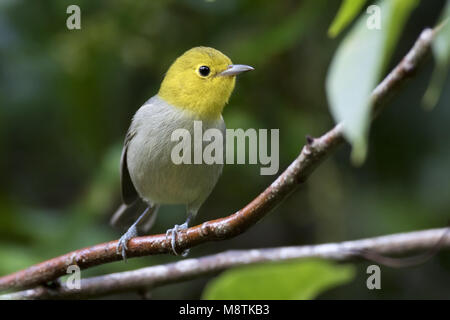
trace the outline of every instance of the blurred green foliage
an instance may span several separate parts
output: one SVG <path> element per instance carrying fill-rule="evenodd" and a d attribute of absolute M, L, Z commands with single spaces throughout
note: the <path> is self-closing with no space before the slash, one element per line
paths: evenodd
<path fill-rule="evenodd" d="M 203 299 L 222 300 L 230 300 L 234 299 L 247 300 L 297 300 L 314 299 L 319 293 L 336 286 L 349 282 L 354 276 L 355 271 L 352 265 L 338 265 L 329 261 L 317 260 L 307 260 L 298 262 L 276 263 L 242 267 L 226 271 L 207 285 L 203 294 Z"/>
<path fill-rule="evenodd" d="M 367 12 L 370 16 L 365 15 L 361 16 L 357 23 L 342 41 L 333 59 L 326 81 L 327 94 L 329 99 L 330 109 L 336 122 L 344 122 L 344 134 L 352 146 L 351 160 L 354 164 L 361 165 L 366 159 L 368 147 L 368 140 L 372 106 L 371 93 L 378 83 L 384 70 L 387 66 L 404 25 L 411 12 L 417 6 L 418 0 L 381 0 Z M 360 8 L 360 2 L 351 2 L 356 9 Z M 364 77 L 361 77 L 361 70 L 364 70 Z M 348 10 L 348 5 L 340 10 Z"/>
<path fill-rule="evenodd" d="M 223 114 L 228 128 L 280 128 L 280 170 L 284 169 L 300 151 L 307 135 L 319 136 L 333 125 L 325 93 L 325 78 L 331 61 L 345 33 L 334 39 L 328 38 L 327 31 L 339 8 L 339 1 L 294 0 L 272 1 L 229 0 L 225 1 L 176 0 L 136 1 L 132 0 L 96 1 L 49 0 L 45 1 L 5 0 L 0 2 L 0 151 L 0 271 L 2 275 L 78 248 L 118 238 L 123 230 L 113 230 L 108 223 L 109 217 L 119 204 L 119 160 L 122 143 L 132 115 L 147 99 L 156 93 L 165 71 L 173 60 L 187 49 L 199 45 L 213 46 L 226 54 L 235 62 L 252 65 L 256 70 L 238 79 L 236 89 Z M 448 127 L 450 116 L 450 80 L 443 80 L 441 97 L 431 114 L 418 107 L 428 84 L 433 64 L 431 59 L 409 83 L 372 127 L 369 139 L 370 147 L 366 162 L 361 168 L 353 168 L 348 161 L 349 148 L 343 148 L 321 166 L 306 184 L 251 230 L 232 240 L 207 244 L 191 250 L 191 256 L 197 256 L 232 249 L 322 243 L 442 226 L 448 221 L 450 207 L 450 131 Z M 318 295 L 322 298 L 448 298 L 449 290 L 444 281 L 450 270 L 450 255 L 443 251 L 427 264 L 408 269 L 382 268 L 382 291 L 367 291 L 365 269 L 368 263 L 355 264 L 355 280 Z M 227 165 L 214 191 L 200 211 L 195 223 L 227 215 L 242 207 L 265 188 L 276 177 L 260 176 L 258 165 Z M 424 27 L 435 25 L 446 1 L 420 1 L 395 43 L 391 66 L 400 60 Z M 154 289 L 154 298 L 199 298 L 209 277 Z M 112 263 L 84 271 L 82 277 L 173 261 L 180 258 L 163 255 Z M 153 232 L 161 232 L 184 220 L 184 208 L 169 206 L 162 208 Z M 68 30 L 66 8 L 72 4 L 80 5 L 82 30 Z M 134 292 L 120 298 L 136 298 Z"/>
<path fill-rule="evenodd" d="M 328 30 L 328 35 L 333 38 L 337 36 L 347 25 L 351 23 L 354 18 L 358 15 L 366 2 L 366 0 L 343 0 L 336 16 L 333 21 Z"/>
<path fill-rule="evenodd" d="M 436 61 L 436 65 L 430 83 L 430 85 L 425 93 L 423 101 L 424 105 L 427 109 L 432 109 L 437 103 L 441 95 L 450 66 L 450 0 L 447 0 L 441 16 L 440 22 L 437 26 L 438 32 L 433 43 L 433 54 Z"/>

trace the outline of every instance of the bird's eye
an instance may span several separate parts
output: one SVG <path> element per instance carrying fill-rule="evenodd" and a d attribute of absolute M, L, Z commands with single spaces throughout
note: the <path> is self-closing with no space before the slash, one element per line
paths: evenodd
<path fill-rule="evenodd" d="M 200 66 L 199 69 L 199 74 L 204 77 L 208 76 L 210 73 L 210 68 L 207 66 Z"/>

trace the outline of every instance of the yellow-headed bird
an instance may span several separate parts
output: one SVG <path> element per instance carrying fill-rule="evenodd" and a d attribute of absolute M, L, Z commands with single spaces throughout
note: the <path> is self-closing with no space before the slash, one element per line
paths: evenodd
<path fill-rule="evenodd" d="M 121 160 L 121 186 L 123 202 L 110 221 L 115 225 L 123 223 L 126 219 L 136 216 L 132 213 L 140 207 L 145 210 L 134 222 L 120 239 L 117 248 L 118 255 L 122 246 L 122 257 L 126 258 L 127 241 L 138 235 L 138 231 L 147 231 L 153 223 L 160 204 L 185 204 L 187 211 L 187 220 L 181 225 L 176 225 L 165 234 L 171 237 L 172 250 L 177 254 L 175 247 L 176 233 L 182 229 L 186 229 L 216 184 L 223 168 L 223 164 L 175 164 L 171 158 L 171 152 L 176 143 L 171 138 L 173 131 L 179 129 L 186 129 L 193 135 L 194 121 L 201 121 L 203 129 L 217 128 L 225 135 L 225 124 L 221 114 L 235 86 L 235 76 L 243 72 L 253 70 L 250 66 L 232 64 L 231 60 L 218 50 L 207 47 L 196 47 L 187 51 L 172 64 L 165 76 L 158 93 L 147 101 L 135 114 L 125 139 Z"/>

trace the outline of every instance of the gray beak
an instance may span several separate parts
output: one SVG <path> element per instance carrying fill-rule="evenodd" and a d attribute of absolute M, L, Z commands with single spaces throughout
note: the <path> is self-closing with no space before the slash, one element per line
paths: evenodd
<path fill-rule="evenodd" d="M 218 76 L 234 76 L 244 72 L 250 71 L 255 69 L 251 66 L 238 64 L 233 64 L 228 66 L 228 69 L 218 74 Z"/>

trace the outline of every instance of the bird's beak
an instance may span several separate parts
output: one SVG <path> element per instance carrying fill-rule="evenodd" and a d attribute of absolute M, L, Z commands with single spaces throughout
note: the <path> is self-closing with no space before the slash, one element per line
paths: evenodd
<path fill-rule="evenodd" d="M 250 66 L 246 65 L 236 64 L 231 64 L 233 65 L 229 65 L 228 68 L 224 71 L 218 74 L 218 76 L 234 76 L 244 72 L 250 71 L 255 69 L 254 68 Z"/>

